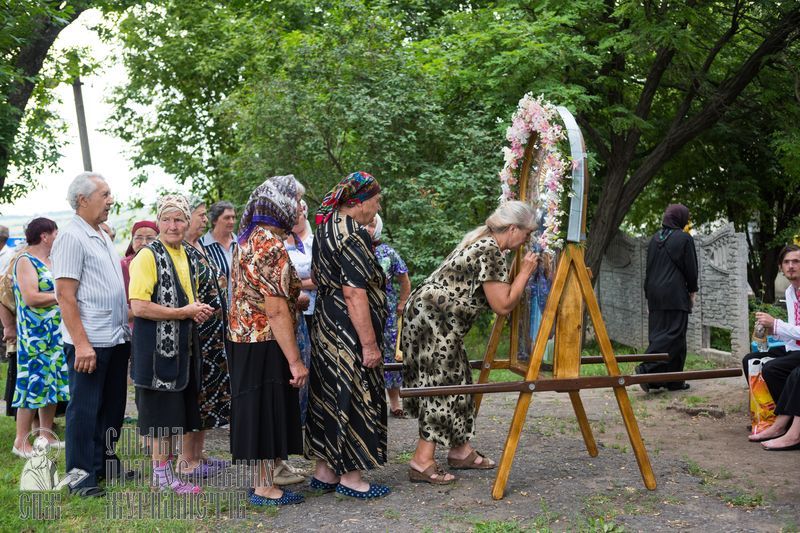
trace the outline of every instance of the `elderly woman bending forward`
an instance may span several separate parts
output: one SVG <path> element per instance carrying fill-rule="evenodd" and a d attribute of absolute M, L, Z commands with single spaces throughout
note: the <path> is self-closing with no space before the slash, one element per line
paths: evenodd
<path fill-rule="evenodd" d="M 473 383 L 471 371 L 463 340 L 480 312 L 488 308 L 501 315 L 509 314 L 519 301 L 526 284 L 538 261 L 537 256 L 530 252 L 525 255 L 520 272 L 510 285 L 504 251 L 518 248 L 526 242 L 535 226 L 535 213 L 530 205 L 518 201 L 509 201 L 498 207 L 483 225 L 470 232 L 440 266 L 411 295 L 405 309 L 401 345 L 405 356 L 403 370 L 404 384 L 408 387 L 425 387 Z M 474 434 L 474 406 L 471 394 L 412 398 L 404 400 L 407 411 L 419 420 L 419 438 L 415 454 L 410 462 L 409 477 L 411 481 L 445 484 L 453 482 L 456 478 L 442 469 L 434 460 L 436 444 L 449 447 L 448 464 L 453 469 L 494 469 L 495 463 L 475 450 L 469 443 Z"/>
<path fill-rule="evenodd" d="M 214 313 L 212 307 L 197 300 L 197 259 L 182 240 L 190 219 L 189 207 L 185 196 L 167 195 L 159 200 L 157 223 L 160 233 L 159 239 L 144 247 L 131 262 L 129 294 L 135 324 L 132 344 L 134 380 L 140 434 L 152 437 L 153 486 L 162 490 L 172 490 L 179 494 L 198 494 L 201 487 L 180 480 L 175 474 L 169 461 L 177 436 L 201 429 L 198 399 L 201 362 L 196 324 L 204 322 Z M 183 446 L 178 457 L 179 470 L 190 471 L 199 466 L 199 459 L 190 456 L 190 447 Z"/>
<path fill-rule="evenodd" d="M 290 175 L 270 178 L 253 191 L 245 208 L 240 225 L 239 245 L 234 252 L 232 267 L 233 293 L 229 325 L 229 337 L 232 348 L 228 359 L 231 381 L 231 452 L 235 461 L 255 461 L 259 466 L 259 475 L 249 497 L 250 504 L 261 506 L 275 506 L 299 503 L 304 499 L 301 494 L 277 488 L 273 483 L 275 461 L 302 452 L 302 436 L 298 390 L 307 381 L 308 371 L 301 359 L 295 336 L 296 323 L 300 319 L 297 304 L 302 284 L 292 265 L 283 242 L 296 222 L 300 196 L 296 179 Z"/>

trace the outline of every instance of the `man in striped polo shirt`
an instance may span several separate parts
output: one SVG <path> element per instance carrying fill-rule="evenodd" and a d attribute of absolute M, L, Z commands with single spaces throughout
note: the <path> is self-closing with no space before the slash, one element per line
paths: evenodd
<path fill-rule="evenodd" d="M 227 301 L 229 306 L 232 294 L 231 268 L 233 253 L 237 245 L 236 236 L 233 232 L 236 222 L 234 205 L 227 201 L 218 201 L 209 208 L 208 215 L 212 228 L 201 238 L 201 243 L 207 253 L 227 279 Z"/>
<path fill-rule="evenodd" d="M 68 200 L 75 212 L 74 219 L 59 232 L 51 252 L 57 299 L 62 312 L 62 331 L 69 370 L 71 400 L 66 411 L 66 471 L 76 468 L 87 471 L 88 477 L 71 489 L 72 493 L 84 497 L 104 496 L 105 491 L 97 485 L 107 472 L 121 472 L 114 446 L 120 434 L 126 404 L 127 372 L 130 349 L 130 331 L 128 326 L 126 297 L 119 257 L 109 237 L 99 226 L 107 219 L 114 202 L 107 182 L 100 174 L 83 172 L 75 178 L 68 189 Z"/>

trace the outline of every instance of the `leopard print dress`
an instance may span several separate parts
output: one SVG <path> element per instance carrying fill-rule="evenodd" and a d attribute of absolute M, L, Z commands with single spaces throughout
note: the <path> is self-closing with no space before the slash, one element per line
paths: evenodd
<path fill-rule="evenodd" d="M 411 295 L 405 308 L 401 344 L 404 355 L 403 376 L 405 387 L 427 387 L 449 385 L 472 384 L 472 375 L 463 339 L 482 310 L 490 308 L 481 284 L 488 281 L 508 282 L 509 272 L 504 255 L 492 237 L 485 237 L 463 248 L 454 250 L 439 268 L 426 279 Z M 448 447 L 460 446 L 474 436 L 474 403 L 471 395 L 430 396 L 404 399 L 404 408 L 419 420 L 419 434 L 421 438 Z"/>

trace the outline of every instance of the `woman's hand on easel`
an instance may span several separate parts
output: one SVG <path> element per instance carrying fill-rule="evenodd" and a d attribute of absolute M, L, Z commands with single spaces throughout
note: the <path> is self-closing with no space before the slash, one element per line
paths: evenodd
<path fill-rule="evenodd" d="M 538 254 L 528 251 L 523 258 L 521 266 L 521 271 L 527 279 L 535 270 L 540 262 L 540 258 Z"/>

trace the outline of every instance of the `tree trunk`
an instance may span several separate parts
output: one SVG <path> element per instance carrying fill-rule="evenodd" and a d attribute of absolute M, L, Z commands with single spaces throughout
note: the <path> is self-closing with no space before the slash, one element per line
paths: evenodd
<path fill-rule="evenodd" d="M 8 131 L 4 142 L 0 144 L 0 191 L 5 184 L 13 154 L 13 144 L 21 125 L 25 109 L 33 91 L 40 71 L 49 51 L 58 35 L 63 29 L 89 7 L 90 2 L 73 2 L 73 11 L 65 19 L 57 20 L 41 17 L 36 23 L 37 29 L 33 31 L 31 39 L 25 46 L 20 49 L 12 60 L 13 66 L 21 73 L 10 84 L 6 95 L 8 103 L 15 111 L 8 125 Z"/>
<path fill-rule="evenodd" d="M 612 147 L 605 177 L 596 209 L 591 221 L 586 255 L 587 263 L 597 279 L 604 253 L 637 197 L 670 159 L 677 155 L 684 146 L 716 123 L 761 70 L 769 57 L 783 50 L 798 37 L 797 29 L 800 25 L 800 7 L 787 12 L 782 19 L 775 24 L 760 44 L 740 66 L 710 94 L 702 107 L 693 116 L 685 116 L 683 109 L 690 109 L 691 99 L 678 109 L 671 126 L 662 139 L 642 159 L 637 168 L 632 168 L 632 155 L 636 146 Z M 627 139 L 634 139 L 638 145 L 638 133 L 635 128 L 630 130 Z M 656 68 L 655 75 L 661 75 Z"/>

